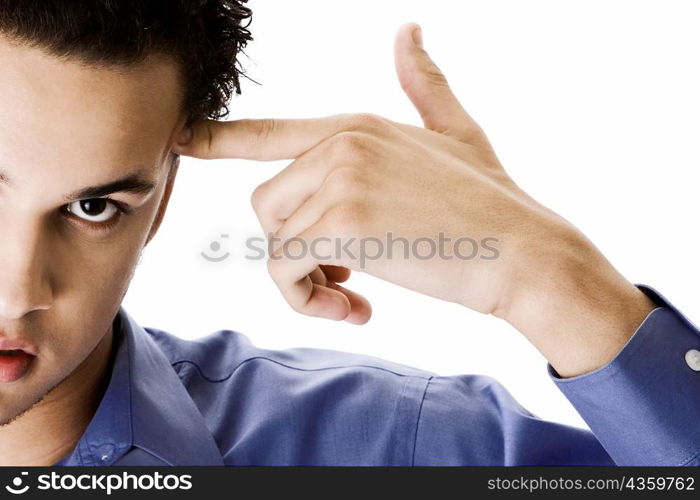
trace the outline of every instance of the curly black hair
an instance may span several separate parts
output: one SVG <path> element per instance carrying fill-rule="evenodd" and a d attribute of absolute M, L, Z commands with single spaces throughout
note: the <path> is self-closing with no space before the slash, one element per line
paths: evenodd
<path fill-rule="evenodd" d="M 88 64 L 127 65 L 139 62 L 151 53 L 160 52 L 175 57 L 181 65 L 185 82 L 184 108 L 190 120 L 205 118 L 217 119 L 226 117 L 229 112 L 228 104 L 233 93 L 241 94 L 239 76 L 246 76 L 238 58 L 252 37 L 248 29 L 252 16 L 245 0 L 0 0 L 0 33 L 14 41 L 41 48 L 54 56 L 75 58 Z"/>

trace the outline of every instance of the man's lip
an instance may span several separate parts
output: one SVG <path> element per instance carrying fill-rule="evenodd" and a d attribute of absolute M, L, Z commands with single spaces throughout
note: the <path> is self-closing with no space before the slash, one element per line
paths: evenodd
<path fill-rule="evenodd" d="M 21 350 L 31 355 L 36 356 L 37 350 L 32 344 L 21 339 L 12 339 L 5 337 L 0 333 L 0 350 Z"/>

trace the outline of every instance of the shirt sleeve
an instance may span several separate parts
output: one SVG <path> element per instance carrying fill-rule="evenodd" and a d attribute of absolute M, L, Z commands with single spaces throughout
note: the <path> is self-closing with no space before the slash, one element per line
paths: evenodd
<path fill-rule="evenodd" d="M 636 285 L 658 305 L 646 318 L 614 359 L 604 366 L 585 374 L 570 378 L 561 378 L 550 364 L 546 365 L 551 378 L 580 414 L 617 465 L 700 465 L 700 335 L 700 331 L 662 295 L 651 287 Z"/>
<path fill-rule="evenodd" d="M 566 425 L 539 418 L 522 407 L 500 383 L 491 377 L 480 375 L 455 375 L 451 376 L 433 376 L 428 380 L 420 408 L 415 437 L 414 455 L 412 465 L 420 466 L 491 465 L 615 465 L 612 460 L 594 436 L 589 430 Z"/>

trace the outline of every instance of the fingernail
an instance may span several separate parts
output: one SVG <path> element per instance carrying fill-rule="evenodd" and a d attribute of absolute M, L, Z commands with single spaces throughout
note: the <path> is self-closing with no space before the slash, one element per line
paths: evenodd
<path fill-rule="evenodd" d="M 186 127 L 186 128 L 182 130 L 178 136 L 177 142 L 181 145 L 185 145 L 189 144 L 192 139 L 193 133 L 191 127 Z"/>
<path fill-rule="evenodd" d="M 412 34 L 412 38 L 415 45 L 421 48 L 423 48 L 422 32 L 421 26 L 417 26 L 413 31 Z"/>

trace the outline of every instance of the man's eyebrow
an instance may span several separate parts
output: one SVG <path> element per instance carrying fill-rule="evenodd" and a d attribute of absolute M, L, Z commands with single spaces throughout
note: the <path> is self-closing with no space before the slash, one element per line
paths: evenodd
<path fill-rule="evenodd" d="M 136 194 L 145 194 L 150 192 L 156 187 L 156 183 L 145 178 L 139 173 L 134 173 L 127 176 L 105 184 L 84 188 L 73 192 L 65 196 L 66 201 L 94 198 L 99 198 L 117 192 L 126 192 Z"/>
<path fill-rule="evenodd" d="M 137 194 L 146 194 L 152 191 L 156 186 L 155 182 L 147 179 L 144 174 L 144 170 L 140 170 L 124 177 L 101 185 L 92 186 L 75 191 L 65 196 L 65 201 L 72 201 L 76 200 L 102 197 L 117 192 L 125 192 Z M 0 184 L 12 185 L 12 182 L 4 172 L 0 170 Z"/>

